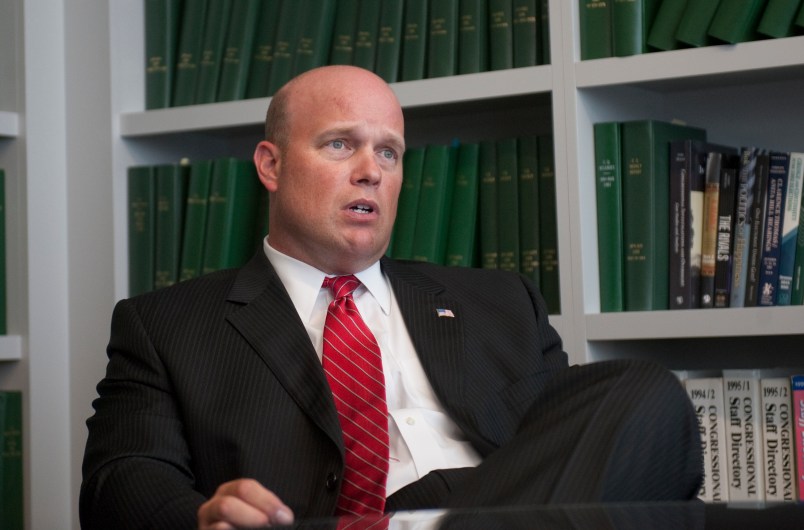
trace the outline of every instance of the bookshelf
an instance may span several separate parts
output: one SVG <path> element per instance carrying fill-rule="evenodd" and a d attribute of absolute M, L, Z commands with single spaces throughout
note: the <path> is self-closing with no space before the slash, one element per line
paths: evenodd
<path fill-rule="evenodd" d="M 13 0 L 0 4 L 0 66 L 17 77 L 0 76 L 0 167 L 6 168 L 9 224 L 9 298 L 14 300 L 10 335 L 0 340 L 0 387 L 25 390 L 26 507 L 29 528 L 77 527 L 77 502 L 82 454 L 95 386 L 104 372 L 109 320 L 114 302 L 127 294 L 126 168 L 132 165 L 174 162 L 184 157 L 249 156 L 261 133 L 267 98 L 144 112 L 142 2 L 75 3 L 64 0 Z M 592 168 L 592 124 L 598 121 L 645 118 L 682 119 L 707 128 L 711 140 L 738 145 L 749 141 L 780 149 L 804 149 L 804 130 L 800 125 L 801 94 L 804 87 L 804 37 L 798 37 L 580 62 L 577 2 L 550 0 L 551 65 L 393 84 L 405 110 L 409 145 L 450 140 L 454 136 L 469 140 L 552 131 L 554 136 L 562 314 L 550 317 L 574 363 L 628 357 L 652 358 L 674 369 L 799 366 L 804 307 L 699 310 L 603 314 L 599 313 L 595 203 Z"/>

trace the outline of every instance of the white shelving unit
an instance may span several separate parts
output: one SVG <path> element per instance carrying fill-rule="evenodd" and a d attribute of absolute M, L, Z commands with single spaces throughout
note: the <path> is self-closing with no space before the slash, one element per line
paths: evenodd
<path fill-rule="evenodd" d="M 0 378 L 0 387 L 25 390 L 26 492 L 29 528 L 77 528 L 77 502 L 82 454 L 95 386 L 104 372 L 109 319 L 114 302 L 127 294 L 126 168 L 132 165 L 175 161 L 183 157 L 248 156 L 260 137 L 268 98 L 144 112 L 144 20 L 141 0 L 84 3 L 65 0 L 13 0 L 0 4 L 0 67 L 17 75 L 15 83 L 0 81 L 0 166 L 6 169 L 8 189 L 10 298 L 14 301 L 12 336 L 0 339 L 0 362 Z M 804 331 L 804 307 L 700 310 L 599 314 L 592 124 L 598 121 L 648 118 L 679 119 L 707 128 L 711 140 L 736 145 L 752 143 L 778 149 L 804 150 L 801 95 L 804 91 L 804 37 L 579 62 L 577 2 L 550 0 L 551 65 L 394 84 L 405 111 L 409 145 L 461 138 L 468 141 L 528 133 L 554 133 L 562 312 L 551 318 L 574 362 L 626 357 L 652 358 L 674 369 L 798 366 Z"/>

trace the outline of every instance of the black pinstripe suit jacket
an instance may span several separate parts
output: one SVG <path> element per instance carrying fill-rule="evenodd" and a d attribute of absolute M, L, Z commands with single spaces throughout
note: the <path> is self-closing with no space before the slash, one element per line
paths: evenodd
<path fill-rule="evenodd" d="M 333 514 L 343 462 L 343 447 L 337 416 L 319 360 L 286 291 L 261 251 L 243 269 L 220 272 L 118 303 L 113 316 L 106 377 L 99 383 L 94 415 L 88 420 L 89 436 L 84 459 L 80 511 L 83 527 L 125 528 L 153 524 L 194 527 L 197 507 L 223 482 L 242 477 L 254 477 L 284 500 L 300 518 Z M 453 268 L 383 259 L 382 266 L 390 280 L 421 363 L 439 399 L 483 457 L 513 437 L 521 418 L 550 377 L 568 363 L 557 333 L 548 325 L 545 304 L 533 286 L 518 275 L 477 269 Z M 451 309 L 455 318 L 438 317 L 436 308 Z"/>

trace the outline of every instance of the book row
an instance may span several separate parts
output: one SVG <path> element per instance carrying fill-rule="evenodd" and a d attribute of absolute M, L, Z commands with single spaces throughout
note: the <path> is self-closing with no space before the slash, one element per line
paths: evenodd
<path fill-rule="evenodd" d="M 0 391 L 0 527 L 4 530 L 24 530 L 23 483 L 23 467 L 22 454 L 23 450 L 22 429 L 22 396 L 20 391 Z"/>
<path fill-rule="evenodd" d="M 767 150 L 751 146 L 733 147 L 707 142 L 704 129 L 659 121 L 645 120 L 626 122 L 605 122 L 594 125 L 600 295 L 601 312 L 618 311 L 797 305 L 804 303 L 804 228 L 800 228 L 804 171 L 804 153 Z"/>
<path fill-rule="evenodd" d="M 611 57 L 619 57 L 651 52 L 728 43 L 736 43 L 769 38 L 780 38 L 804 33 L 804 7 L 801 0 L 579 0 L 581 60 Z"/>
<path fill-rule="evenodd" d="M 796 502 L 804 500 L 804 375 L 790 375 L 784 371 L 746 370 L 724 370 L 721 374 L 697 376 L 681 372 L 680 376 L 692 403 L 698 422 L 703 453 L 704 480 L 698 494 L 701 499 L 708 502 Z"/>
<path fill-rule="evenodd" d="M 421 260 L 448 265 L 493 268 L 519 272 L 529 277 L 542 291 L 551 314 L 560 311 L 555 194 L 555 177 L 552 135 L 528 136 L 478 142 L 408 148 L 404 161 L 404 178 L 390 253 L 394 258 Z"/>
<path fill-rule="evenodd" d="M 375 72 L 389 82 L 405 81 L 535 65 L 549 62 L 547 23 L 547 0 L 197 0 L 183 3 L 179 0 L 145 0 L 146 109 L 170 107 L 270 96 L 290 78 L 311 68 L 328 64 L 352 64 Z"/>

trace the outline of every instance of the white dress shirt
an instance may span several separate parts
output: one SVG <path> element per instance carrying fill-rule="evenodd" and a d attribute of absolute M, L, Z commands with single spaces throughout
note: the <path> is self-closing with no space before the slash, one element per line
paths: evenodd
<path fill-rule="evenodd" d="M 387 496 L 435 469 L 476 466 L 482 460 L 456 424 L 449 418 L 435 394 L 424 372 L 409 335 L 388 280 L 378 262 L 355 275 L 363 284 L 352 294 L 360 314 L 374 335 L 380 347 L 386 386 L 386 396 L 389 415 L 390 461 L 386 492 Z M 305 327 L 320 361 L 323 350 L 323 330 L 328 306 L 332 299 L 331 290 L 321 288 L 326 274 L 271 247 L 266 236 L 264 243 L 264 251 L 285 287 Z"/>

